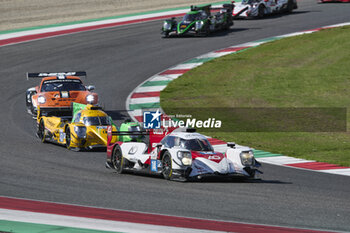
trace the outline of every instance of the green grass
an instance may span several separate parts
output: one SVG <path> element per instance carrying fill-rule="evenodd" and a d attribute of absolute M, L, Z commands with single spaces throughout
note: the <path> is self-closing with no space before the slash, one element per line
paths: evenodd
<path fill-rule="evenodd" d="M 216 120 L 222 117 L 223 125 L 234 126 L 232 119 L 222 112 L 218 115 L 212 108 L 236 108 L 247 107 L 251 108 L 264 107 L 268 108 L 305 107 L 343 107 L 348 108 L 350 104 L 350 27 L 340 27 L 342 28 L 329 29 L 310 34 L 287 38 L 267 43 L 240 53 L 228 55 L 208 62 L 188 72 L 180 78 L 172 82 L 161 93 L 161 107 L 169 114 L 177 114 L 173 108 L 191 108 L 185 114 L 193 113 L 196 117 L 204 119 L 215 116 Z M 227 141 L 234 141 L 239 144 L 248 145 L 256 149 L 324 162 L 350 166 L 350 135 L 348 127 L 346 132 L 263 132 L 265 130 L 256 130 L 261 132 L 234 132 L 234 128 L 229 132 L 218 131 L 205 133 L 211 136 Z M 207 111 L 196 112 L 198 107 L 207 107 Z M 350 114 L 347 110 L 347 126 L 350 121 Z"/>

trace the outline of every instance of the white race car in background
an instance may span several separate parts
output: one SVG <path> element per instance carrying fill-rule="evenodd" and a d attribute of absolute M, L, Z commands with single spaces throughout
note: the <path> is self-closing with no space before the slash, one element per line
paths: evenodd
<path fill-rule="evenodd" d="M 142 142 L 118 142 L 107 145 L 107 160 L 106 167 L 115 169 L 119 174 L 128 171 L 143 172 L 149 174 L 161 174 L 165 179 L 185 181 L 194 178 L 200 179 L 207 176 L 236 177 L 255 178 L 256 173 L 261 173 L 258 169 L 261 165 L 255 160 L 252 149 L 246 147 L 236 148 L 234 143 L 228 143 L 229 148 L 227 149 L 225 154 L 219 152 L 215 152 L 206 137 L 193 131 L 179 132 L 174 131 L 165 133 L 150 132 L 149 144 Z M 125 134 L 125 132 L 111 132 L 110 128 L 108 138 L 121 133 Z"/>
<path fill-rule="evenodd" d="M 290 13 L 291 12 L 295 9 L 297 9 L 297 4 L 296 0 L 242 0 L 242 2 L 238 2 L 234 4 L 235 6 L 233 10 L 233 17 L 238 18 L 243 17 L 241 18 L 250 17 L 256 17 L 261 18 L 269 14 L 288 12 Z"/>

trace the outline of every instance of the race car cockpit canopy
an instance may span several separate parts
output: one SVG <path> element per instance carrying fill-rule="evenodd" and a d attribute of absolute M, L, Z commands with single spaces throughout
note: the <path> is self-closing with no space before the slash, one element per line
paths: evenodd
<path fill-rule="evenodd" d="M 82 120 L 84 125 L 89 126 L 101 126 L 112 125 L 110 118 L 106 116 L 91 116 L 87 117 L 83 117 L 83 119 Z"/>
<path fill-rule="evenodd" d="M 163 145 L 169 148 L 178 147 L 192 151 L 214 151 L 213 147 L 211 145 L 207 139 L 203 136 L 199 134 L 195 133 L 195 134 L 190 133 L 190 137 L 185 137 L 179 136 L 176 134 L 171 134 L 163 138 L 161 142 Z"/>

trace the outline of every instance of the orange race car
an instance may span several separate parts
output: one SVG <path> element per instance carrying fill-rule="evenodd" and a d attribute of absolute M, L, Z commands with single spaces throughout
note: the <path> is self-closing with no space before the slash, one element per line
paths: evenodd
<path fill-rule="evenodd" d="M 27 73 L 27 79 L 32 78 L 42 78 L 40 85 L 35 87 L 29 88 L 26 92 L 26 101 L 27 111 L 35 117 L 39 106 L 42 113 L 51 113 L 56 112 L 52 115 L 59 115 L 64 112 L 68 112 L 71 113 L 71 104 L 74 102 L 85 104 L 91 104 L 96 105 L 98 102 L 98 95 L 92 91 L 96 88 L 93 86 L 84 86 L 81 79 L 78 77 L 86 77 L 86 72 L 82 71 L 76 72 L 45 73 Z"/>

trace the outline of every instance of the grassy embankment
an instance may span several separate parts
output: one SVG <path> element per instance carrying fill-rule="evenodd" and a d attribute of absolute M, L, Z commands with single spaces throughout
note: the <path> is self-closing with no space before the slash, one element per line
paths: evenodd
<path fill-rule="evenodd" d="M 161 92 L 161 107 L 169 114 L 175 114 L 173 108 L 193 108 L 192 113 L 198 118 L 206 119 L 212 117 L 223 120 L 223 125 L 226 129 L 216 132 L 204 132 L 208 135 L 226 141 L 234 141 L 239 144 L 248 145 L 256 149 L 324 162 L 350 166 L 350 136 L 349 127 L 346 132 L 235 132 L 233 122 L 235 118 L 231 118 L 221 112 L 221 117 L 214 113 L 214 108 L 264 107 L 273 108 L 296 107 L 350 107 L 350 27 L 324 30 L 310 34 L 283 39 L 261 45 L 243 52 L 222 57 L 209 62 L 188 72 L 180 78 L 170 83 L 166 89 Z M 197 113 L 195 108 L 204 107 L 208 110 Z M 249 124 L 241 117 L 242 122 L 236 122 L 236 125 Z M 349 111 L 347 111 L 347 124 L 349 125 L 350 119 Z M 191 109 L 185 113 L 191 113 Z"/>

